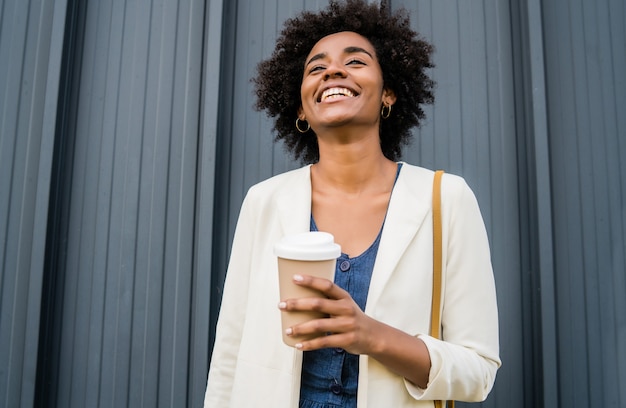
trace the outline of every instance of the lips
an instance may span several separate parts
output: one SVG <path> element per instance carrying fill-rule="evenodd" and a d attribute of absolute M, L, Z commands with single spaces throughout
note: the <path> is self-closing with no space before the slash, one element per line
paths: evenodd
<path fill-rule="evenodd" d="M 354 97 L 359 95 L 357 93 L 347 88 L 341 87 L 332 87 L 324 90 L 318 99 L 318 102 L 323 102 L 342 97 Z"/>

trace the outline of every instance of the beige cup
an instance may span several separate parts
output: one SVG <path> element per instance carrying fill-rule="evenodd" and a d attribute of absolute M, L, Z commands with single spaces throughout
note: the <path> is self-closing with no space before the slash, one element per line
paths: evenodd
<path fill-rule="evenodd" d="M 309 275 L 333 280 L 336 264 L 336 259 L 340 256 L 341 250 L 339 245 L 334 242 L 334 237 L 328 233 L 315 231 L 291 235 L 285 237 L 275 245 L 274 252 L 278 259 L 279 287 L 281 300 L 306 297 L 324 297 L 320 292 L 296 285 L 293 281 L 293 276 L 297 274 L 302 275 Z M 281 311 L 283 342 L 291 347 L 304 340 L 310 339 L 316 336 L 285 336 L 285 329 L 310 320 L 325 317 L 325 315 L 317 312 L 295 312 Z"/>

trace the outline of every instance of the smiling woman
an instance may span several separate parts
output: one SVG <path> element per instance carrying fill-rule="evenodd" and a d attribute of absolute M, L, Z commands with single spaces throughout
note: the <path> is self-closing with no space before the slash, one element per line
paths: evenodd
<path fill-rule="evenodd" d="M 421 104 L 432 102 L 432 82 L 425 73 L 430 64 L 431 47 L 411 30 L 405 13 L 389 14 L 386 8 L 360 0 L 332 1 L 327 9 L 316 14 L 307 12 L 287 22 L 271 58 L 259 64 L 256 80 L 257 106 L 275 118 L 276 139 L 284 141 L 294 155 L 311 165 L 263 181 L 250 189 L 241 209 L 228 269 L 205 399 L 205 407 L 331 408 L 338 407 L 431 407 L 434 400 L 482 401 L 489 394 L 499 365 L 496 297 L 486 231 L 473 193 L 460 177 L 446 174 L 441 185 L 444 265 L 441 319 L 446 341 L 429 335 L 433 278 L 432 171 L 396 161 L 411 132 L 423 116 Z M 320 230 L 331 234 L 341 247 L 333 281 L 296 272 L 292 284 L 321 293 L 321 297 L 279 299 L 277 261 L 272 249 L 285 235 Z M 315 313 L 326 316 L 281 329 L 281 313 Z M 282 343 L 283 334 L 294 341 L 295 350 Z"/>

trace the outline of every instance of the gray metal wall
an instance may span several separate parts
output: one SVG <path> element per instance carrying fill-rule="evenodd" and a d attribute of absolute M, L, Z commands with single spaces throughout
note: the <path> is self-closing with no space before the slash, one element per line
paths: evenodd
<path fill-rule="evenodd" d="M 66 129 L 56 139 L 62 147 L 57 158 L 59 204 L 50 215 L 59 220 L 58 228 L 49 232 L 56 239 L 55 258 L 48 263 L 49 274 L 54 274 L 54 288 L 48 303 L 50 332 L 42 340 L 43 354 L 51 359 L 39 374 L 46 383 L 40 390 L 42 405 L 65 406 L 174 406 L 187 404 L 191 373 L 201 374 L 204 368 L 195 371 L 195 364 L 207 357 L 201 348 L 193 349 L 193 320 L 198 298 L 193 296 L 194 217 L 200 104 L 200 88 L 204 23 L 204 1 L 183 1 L 176 2 L 143 1 L 139 2 L 106 1 L 73 3 L 72 18 L 76 25 L 73 48 L 68 61 L 72 69 Z"/>
<path fill-rule="evenodd" d="M 558 340 L 557 348 L 560 400 L 561 406 L 626 406 L 626 264 L 626 67 L 626 3 L 620 0 L 576 1 L 557 0 L 543 2 L 543 14 L 549 23 L 545 25 L 545 45 L 547 105 L 549 114 L 550 154 L 550 171 L 552 182 L 554 237 L 555 295 Z"/>
<path fill-rule="evenodd" d="M 272 140 L 271 125 L 262 113 L 254 112 L 250 79 L 257 62 L 270 55 L 281 21 L 303 9 L 324 8 L 326 0 L 165 0 L 125 1 L 33 0 L 0 0 L 0 406 L 201 406 L 226 261 L 239 206 L 250 184 L 296 166 Z M 436 102 L 404 158 L 410 162 L 463 175 L 477 194 L 490 235 L 499 300 L 503 365 L 490 398 L 482 406 L 532 407 L 539 406 L 625 406 L 626 366 L 625 260 L 626 122 L 621 112 L 626 111 L 624 4 L 622 0 L 520 1 L 392 0 L 392 8 L 403 6 L 411 10 L 413 26 L 435 45 Z"/>
<path fill-rule="evenodd" d="M 37 356 L 46 238 L 46 228 L 55 133 L 65 21 L 66 1 L 2 0 L 0 4 L 0 407 L 32 406 L 38 361 Z"/>

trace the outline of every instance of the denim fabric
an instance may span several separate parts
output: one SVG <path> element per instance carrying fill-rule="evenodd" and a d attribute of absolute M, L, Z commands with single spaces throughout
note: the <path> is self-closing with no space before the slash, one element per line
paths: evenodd
<path fill-rule="evenodd" d="M 356 398 L 358 375 L 358 355 L 351 354 L 340 348 L 327 348 L 304 353 L 301 383 L 300 408 L 317 408 L 356 407 Z M 334 283 L 348 291 L 360 308 L 364 311 L 371 276 L 381 234 L 379 233 L 373 244 L 362 254 L 354 258 L 342 253 L 337 260 Z M 313 218 L 311 218 L 311 231 L 317 230 Z"/>
<path fill-rule="evenodd" d="M 312 351 L 304 352 L 301 380 L 300 400 L 299 408 L 335 408 L 339 407 L 356 408 L 359 361 L 359 356 L 351 354 L 340 348 L 328 348 Z M 375 240 L 367 250 L 359 256 L 352 258 L 342 253 L 337 260 L 334 282 L 349 293 L 362 310 L 365 310 L 368 291 L 382 231 L 382 227 Z M 316 231 L 317 227 L 311 214 L 310 231 Z M 402 164 L 398 164 L 397 179 Z"/>

